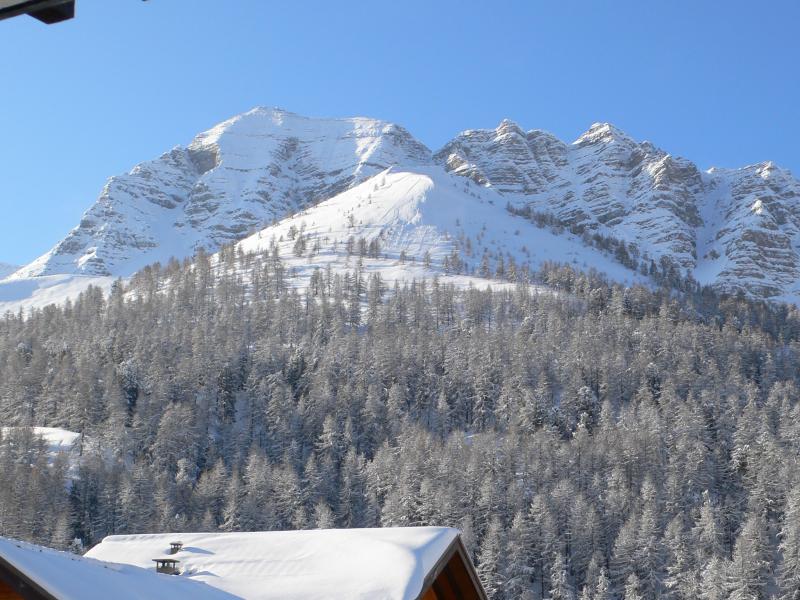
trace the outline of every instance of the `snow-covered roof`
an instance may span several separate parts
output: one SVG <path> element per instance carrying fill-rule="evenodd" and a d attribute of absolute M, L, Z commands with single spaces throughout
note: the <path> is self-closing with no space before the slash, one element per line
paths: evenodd
<path fill-rule="evenodd" d="M 183 549 L 172 557 L 180 561 L 181 576 L 174 579 L 202 582 L 240 598 L 251 600 L 346 600 L 415 600 L 420 596 L 427 577 L 458 538 L 458 531 L 450 528 L 422 527 L 418 528 L 400 528 L 231 533 L 160 534 L 109 536 L 87 553 L 88 557 L 152 569 L 152 559 L 168 555 L 171 542 L 180 539 L 183 543 Z"/>
<path fill-rule="evenodd" d="M 117 600 L 152 600 L 174 598 L 190 598 L 198 600 L 234 600 L 233 596 L 221 590 L 192 579 L 158 574 L 152 569 L 144 569 L 126 564 L 114 564 L 0 537 L 0 570 L 13 570 L 46 593 L 59 600 L 106 600 L 110 598 Z"/>

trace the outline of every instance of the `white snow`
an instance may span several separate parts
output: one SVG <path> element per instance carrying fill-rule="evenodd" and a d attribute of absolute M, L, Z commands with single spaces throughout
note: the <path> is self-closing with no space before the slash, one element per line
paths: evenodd
<path fill-rule="evenodd" d="M 129 173 L 112 177 L 78 226 L 43 256 L 11 273 L 0 264 L 0 313 L 63 303 L 93 284 L 108 290 L 116 277 L 126 278 L 148 264 L 189 257 L 202 247 L 210 252 L 251 235 L 244 246 L 257 248 L 305 222 L 312 246 L 319 239 L 322 251 L 314 257 L 295 258 L 287 237 L 280 243 L 283 256 L 299 274 L 293 284 L 302 287 L 317 266 L 351 271 L 356 261 L 344 258 L 340 248 L 348 236 L 379 237 L 387 257 L 364 260 L 366 272 L 380 271 L 387 283 L 437 276 L 461 286 L 508 285 L 473 275 L 484 251 L 535 267 L 545 260 L 570 264 L 578 270 L 594 268 L 621 283 L 643 282 L 643 278 L 567 232 L 556 235 L 506 213 L 506 203 L 555 215 L 566 221 L 592 225 L 589 229 L 635 245 L 652 260 L 666 255 L 701 282 L 725 289 L 741 287 L 800 294 L 800 215 L 791 200 L 800 194 L 800 181 L 769 162 L 733 170 L 713 169 L 702 175 L 691 162 L 670 155 L 647 142 L 639 144 L 609 123 L 597 123 L 570 145 L 540 130 L 525 131 L 507 119 L 494 130 L 471 130 L 457 137 L 434 156 L 399 125 L 368 118 L 308 118 L 279 109 L 257 108 L 227 120 L 196 136 L 192 142 L 134 167 Z M 440 262 L 455 249 L 471 268 L 470 275 L 444 273 Z M 435 263 L 430 269 L 419 264 L 426 249 Z M 744 237 L 770 240 L 767 251 Z M 414 262 L 399 262 L 400 250 L 415 257 Z M 473 250 L 465 252 L 463 242 L 469 237 Z M 393 172 L 379 176 L 389 166 Z"/>
<path fill-rule="evenodd" d="M 0 316 L 9 311 L 14 312 L 40 308 L 53 304 L 63 304 L 69 299 L 75 299 L 90 286 L 97 286 L 107 293 L 116 278 L 110 277 L 87 276 L 64 274 L 42 276 L 18 277 L 14 276 L 0 281 Z"/>
<path fill-rule="evenodd" d="M 8 263 L 0 262 L 0 280 L 4 279 L 12 274 L 20 268 L 19 266 L 10 264 Z"/>
<path fill-rule="evenodd" d="M 235 600 L 235 596 L 190 578 L 157 574 L 154 570 L 128 565 L 114 564 L 75 555 L 0 537 L 0 556 L 19 571 L 34 580 L 48 592 L 60 600 L 148 600 L 189 598 L 200 600 Z"/>
<path fill-rule="evenodd" d="M 87 557 L 151 568 L 152 559 L 167 556 L 170 542 L 182 540 L 184 548 L 173 557 L 179 560 L 182 575 L 174 579 L 189 579 L 207 584 L 246 600 L 415 600 L 422 590 L 424 579 L 459 534 L 455 529 L 423 527 L 411 528 L 313 530 L 278 532 L 162 534 L 110 536 L 86 553 Z"/>
<path fill-rule="evenodd" d="M 177 147 L 156 159 L 140 163 L 128 173 L 110 178 L 94 205 L 82 216 L 81 223 L 51 250 L 17 272 L 15 278 L 57 274 L 129 276 L 149 264 L 190 256 L 201 247 L 211 252 L 303 206 L 325 198 L 346 187 L 393 164 L 415 164 L 429 159 L 430 151 L 399 127 L 383 121 L 364 118 L 336 119 L 311 119 L 280 110 L 259 107 L 226 121 L 197 136 L 187 147 Z"/>
<path fill-rule="evenodd" d="M 395 281 L 440 277 L 442 281 L 465 287 L 469 285 L 501 287 L 510 284 L 477 276 L 484 251 L 492 255 L 490 266 L 494 272 L 497 255 L 502 255 L 507 269 L 509 256 L 520 266 L 538 267 L 545 261 L 570 264 L 581 270 L 594 268 L 615 280 L 629 283 L 641 280 L 640 276 L 598 251 L 586 246 L 576 237 L 567 233 L 557 235 L 507 211 L 504 198 L 494 190 L 481 187 L 464 178 L 448 174 L 436 166 L 406 171 L 384 171 L 355 187 L 247 238 L 237 245 L 245 252 L 264 252 L 275 240 L 286 266 L 295 271 L 297 285 L 302 287 L 315 269 L 330 266 L 334 272 L 353 271 L 359 259 L 357 253 L 348 257 L 346 248 L 348 237 L 380 241 L 380 258 L 363 258 L 365 272 L 380 272 L 383 280 L 390 285 Z M 471 269 L 471 274 L 445 274 L 441 263 L 455 250 Z M 301 257 L 294 256 L 293 249 L 295 241 L 289 238 L 292 230 L 307 236 L 306 253 Z M 426 251 L 431 255 L 431 268 L 424 267 L 423 260 Z M 309 258 L 308 253 L 318 240 L 320 252 Z M 401 252 L 405 252 L 406 262 L 401 264 Z"/>
<path fill-rule="evenodd" d="M 76 478 L 79 465 L 81 450 L 81 434 L 60 428 L 44 427 L 31 427 L 32 433 L 43 440 L 47 449 L 48 459 L 51 465 L 61 454 L 66 457 L 68 464 L 68 469 L 67 476 L 71 479 Z M 11 432 L 21 428 L 15 427 L 0 427 L 4 437 Z"/>

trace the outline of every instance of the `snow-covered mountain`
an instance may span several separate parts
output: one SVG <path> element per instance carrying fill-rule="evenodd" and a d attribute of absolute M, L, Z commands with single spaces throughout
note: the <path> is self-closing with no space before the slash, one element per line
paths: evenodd
<path fill-rule="evenodd" d="M 783 297 L 794 300 L 800 292 L 800 235 L 800 183 L 792 175 L 769 162 L 732 170 L 711 169 L 703 173 L 691 161 L 670 155 L 649 142 L 636 142 L 610 124 L 596 124 L 570 145 L 541 130 L 524 131 L 511 121 L 504 121 L 494 130 L 466 130 L 434 155 L 434 160 L 450 171 L 499 190 L 516 208 L 528 207 L 537 212 L 550 214 L 566 225 L 616 238 L 632 244 L 641 257 L 657 262 L 665 256 L 702 283 L 726 292 L 743 292 L 756 298 Z"/>
<path fill-rule="evenodd" d="M 185 147 L 178 147 L 119 176 L 112 177 L 77 226 L 49 252 L 0 282 L 0 310 L 42 305 L 75 294 L 90 283 L 107 287 L 115 277 L 127 277 L 148 263 L 189 256 L 202 247 L 212 252 L 229 242 L 245 239 L 243 246 L 253 249 L 275 238 L 299 272 L 326 260 L 339 269 L 351 263 L 340 247 L 349 238 L 377 239 L 383 253 L 369 264 L 391 276 L 407 277 L 446 272 L 456 277 L 453 260 L 463 262 L 460 277 L 485 279 L 507 264 L 535 266 L 544 259 L 573 263 L 582 268 L 594 268 L 624 282 L 643 277 L 605 253 L 584 243 L 589 232 L 624 241 L 639 267 L 668 259 L 683 272 L 723 291 L 796 301 L 800 296 L 800 182 L 770 162 L 734 170 L 701 170 L 690 161 L 670 155 L 648 142 L 637 142 L 610 124 L 596 124 L 570 145 L 540 130 L 525 131 L 508 120 L 492 130 L 466 130 L 434 154 L 398 125 L 368 118 L 332 119 L 307 118 L 278 109 L 256 108 L 201 133 Z M 569 227 L 574 233 L 553 234 L 510 212 L 534 211 Z M 316 253 L 295 255 L 293 238 L 301 228 Z M 426 252 L 434 259 L 428 267 L 421 261 Z"/>
<path fill-rule="evenodd" d="M 321 201 L 392 165 L 416 165 L 430 162 L 430 151 L 399 126 L 372 119 L 310 119 L 277 109 L 257 108 L 226 121 L 197 136 L 187 147 L 176 147 L 155 160 L 142 163 L 126 174 L 110 178 L 96 203 L 84 215 L 79 225 L 50 251 L 16 273 L 17 278 L 65 273 L 101 276 L 127 276 L 153 261 L 192 255 L 200 246 L 213 251 L 305 206 Z"/>

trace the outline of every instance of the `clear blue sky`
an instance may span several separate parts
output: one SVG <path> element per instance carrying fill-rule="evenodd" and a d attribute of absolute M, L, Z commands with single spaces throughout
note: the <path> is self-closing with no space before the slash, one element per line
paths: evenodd
<path fill-rule="evenodd" d="M 434 150 L 462 129 L 494 126 L 506 116 L 526 128 L 543 128 L 570 142 L 595 121 L 611 121 L 637 139 L 648 139 L 665 149 L 696 161 L 701 166 L 736 166 L 771 159 L 800 175 L 800 44 L 797 33 L 800 1 L 710 1 L 424 0 L 381 1 L 177 0 L 77 0 L 77 18 L 50 27 L 24 16 L 0 23 L 0 261 L 24 264 L 45 251 L 75 225 L 99 193 L 106 178 L 182 143 L 219 121 L 257 105 L 278 106 L 310 116 L 371 116 L 399 122 Z"/>

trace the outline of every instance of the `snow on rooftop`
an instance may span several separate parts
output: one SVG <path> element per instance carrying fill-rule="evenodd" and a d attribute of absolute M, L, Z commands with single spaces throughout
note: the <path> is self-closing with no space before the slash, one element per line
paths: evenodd
<path fill-rule="evenodd" d="M 420 527 L 412 528 L 313 530 L 275 532 L 160 534 L 109 536 L 87 553 L 88 557 L 152 569 L 152 559 L 168 556 L 171 542 L 180 539 L 183 543 L 183 549 L 171 557 L 180 560 L 181 575 L 176 578 L 202 582 L 246 600 L 415 600 L 422 591 L 425 578 L 457 537 L 459 531 L 447 528 Z"/>
<path fill-rule="evenodd" d="M 143 569 L 136 566 L 108 563 L 0 537 L 0 561 L 5 561 L 15 569 L 34 581 L 46 591 L 60 600 L 149 600 L 157 600 L 171 598 L 190 598 L 194 600 L 232 600 L 236 598 L 221 590 L 190 578 L 177 577 L 158 574 L 152 569 Z"/>

